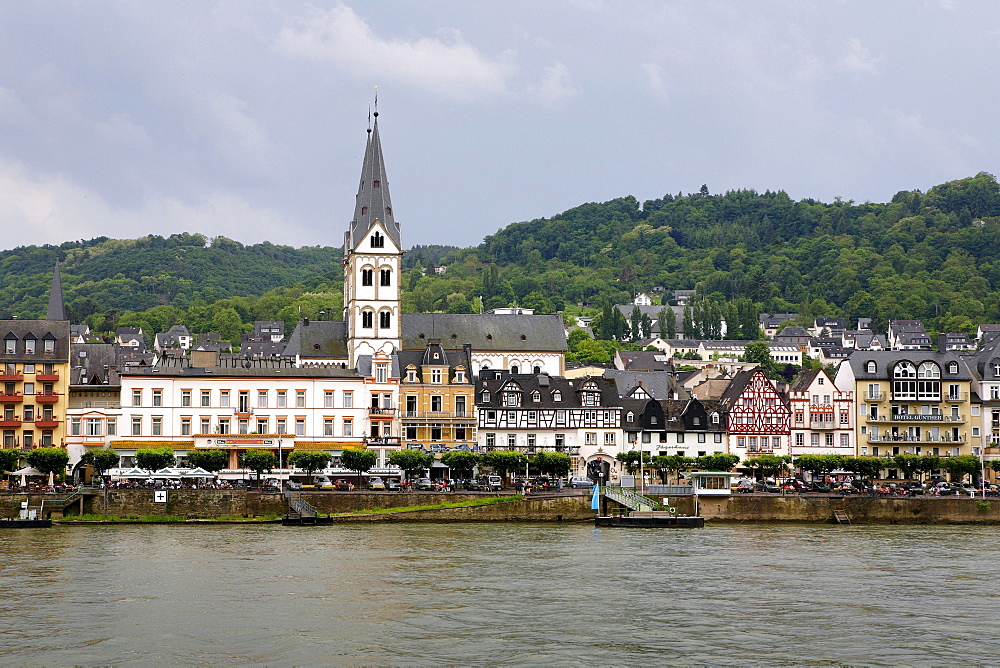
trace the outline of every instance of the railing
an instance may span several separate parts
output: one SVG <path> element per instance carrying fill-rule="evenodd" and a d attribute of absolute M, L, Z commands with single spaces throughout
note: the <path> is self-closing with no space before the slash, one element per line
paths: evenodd
<path fill-rule="evenodd" d="M 945 437 L 941 436 L 937 437 L 925 436 L 918 437 L 909 435 L 904 435 L 897 436 L 887 435 L 878 436 L 868 435 L 868 442 L 873 443 L 949 443 L 960 444 L 965 443 L 967 439 L 963 435 L 956 438 L 952 436 Z"/>
<path fill-rule="evenodd" d="M 403 411 L 400 416 L 404 419 L 410 418 L 425 419 L 475 419 L 471 411 Z"/>
<path fill-rule="evenodd" d="M 38 403 L 57 403 L 61 395 L 51 392 L 47 392 L 45 393 L 39 393 L 34 396 L 34 400 Z"/>
<path fill-rule="evenodd" d="M 942 422 L 964 423 L 966 420 L 961 416 L 955 416 L 941 413 L 921 414 L 897 414 L 899 413 L 888 416 L 882 415 L 875 417 L 869 415 L 866 419 L 867 422 Z"/>
<path fill-rule="evenodd" d="M 315 517 L 317 514 L 317 510 L 303 499 L 297 496 L 289 497 L 289 505 L 291 509 L 302 517 Z"/>
<path fill-rule="evenodd" d="M 694 496 L 694 487 L 691 485 L 678 485 L 656 484 L 651 484 L 646 487 L 646 493 L 658 496 Z"/>
<path fill-rule="evenodd" d="M 15 393 L 0 393 L 0 402 L 6 403 L 17 402 L 22 402 L 24 397 L 21 393 L 13 392 Z"/>
<path fill-rule="evenodd" d="M 882 401 L 886 394 L 882 392 L 867 392 L 864 396 L 864 401 Z"/>
<path fill-rule="evenodd" d="M 660 509 L 660 503 L 650 498 L 621 487 L 599 486 L 599 493 L 634 511 L 654 511 Z"/>
<path fill-rule="evenodd" d="M 810 428 L 815 429 L 834 429 L 836 425 L 835 421 L 831 420 L 810 420 Z"/>
<path fill-rule="evenodd" d="M 394 408 L 373 407 L 369 407 L 369 415 L 394 415 L 396 409 Z"/>

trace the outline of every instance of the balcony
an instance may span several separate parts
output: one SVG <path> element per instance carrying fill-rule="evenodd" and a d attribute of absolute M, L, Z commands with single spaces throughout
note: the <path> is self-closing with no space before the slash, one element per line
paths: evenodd
<path fill-rule="evenodd" d="M 59 375 L 56 373 L 47 374 L 42 373 L 34 375 L 37 382 L 57 382 L 59 379 Z"/>
<path fill-rule="evenodd" d="M 53 404 L 59 402 L 60 395 L 53 393 L 37 393 L 34 397 L 35 402 L 41 404 Z"/>
<path fill-rule="evenodd" d="M 968 400 L 969 392 L 927 393 L 907 393 L 893 393 L 892 398 L 893 401 L 907 402 L 932 402 L 936 403 L 955 402 L 963 402 Z"/>
<path fill-rule="evenodd" d="M 22 423 L 20 416 L 12 416 L 4 416 L 3 419 L 0 419 L 0 428 L 20 427 Z"/>
<path fill-rule="evenodd" d="M 13 381 L 23 381 L 24 375 L 19 373 L 8 374 L 4 373 L 0 373 L 0 381 L 8 382 Z"/>
<path fill-rule="evenodd" d="M 870 423 L 916 422 L 939 422 L 963 424 L 966 421 L 964 417 L 948 415 L 941 413 L 933 413 L 931 414 L 893 414 L 890 416 L 881 415 L 877 417 L 867 416 L 866 421 Z"/>
<path fill-rule="evenodd" d="M 810 428 L 818 430 L 831 430 L 836 428 L 837 426 L 836 422 L 832 420 L 810 420 Z M 843 428 L 847 428 L 846 424 Z"/>
<path fill-rule="evenodd" d="M 918 437 L 911 435 L 883 435 L 878 436 L 868 435 L 867 439 L 869 443 L 891 443 L 895 444 L 904 443 L 938 443 L 948 445 L 957 445 L 964 444 L 967 440 L 963 435 L 956 438 L 951 435 L 940 435 L 936 437 L 929 435 L 925 435 Z"/>
<path fill-rule="evenodd" d="M 863 397 L 864 401 L 882 401 L 886 397 L 885 393 L 878 391 L 874 392 L 866 392 Z"/>
<path fill-rule="evenodd" d="M 11 403 L 21 403 L 23 400 L 23 394 L 14 392 L 16 393 L 0 393 L 0 403 L 4 404 Z"/>
<path fill-rule="evenodd" d="M 369 407 L 369 415 L 377 415 L 394 416 L 396 409 L 394 408 L 377 407 L 371 406 L 373 407 Z"/>
<path fill-rule="evenodd" d="M 50 418 L 40 418 L 35 420 L 34 424 L 36 428 L 45 429 L 53 429 L 59 427 L 60 421 Z"/>
<path fill-rule="evenodd" d="M 471 411 L 401 411 L 401 419 L 444 420 L 459 419 L 472 420 L 475 418 Z"/>
<path fill-rule="evenodd" d="M 367 448 L 367 446 L 371 446 L 375 447 L 380 446 L 399 446 L 401 442 L 401 437 L 397 436 L 381 436 L 381 437 L 363 438 L 363 442 Z"/>

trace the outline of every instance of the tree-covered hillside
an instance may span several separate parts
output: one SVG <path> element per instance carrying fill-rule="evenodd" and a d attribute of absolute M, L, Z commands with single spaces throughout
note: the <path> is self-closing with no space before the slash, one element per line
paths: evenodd
<path fill-rule="evenodd" d="M 705 186 L 697 193 L 670 195 L 640 203 L 633 196 L 578 206 L 554 217 L 513 224 L 486 239 L 476 248 L 459 249 L 442 245 L 416 246 L 404 258 L 404 311 L 472 312 L 513 303 L 550 313 L 586 304 L 628 303 L 637 291 L 663 296 L 676 289 L 695 289 L 713 304 L 750 298 L 758 310 L 818 316 L 873 317 L 880 330 L 890 318 L 922 319 L 931 331 L 971 331 L 980 322 L 1000 322 L 1000 186 L 992 175 L 984 173 L 921 191 L 900 191 L 887 203 L 794 201 L 784 192 L 741 190 L 713 196 Z M 287 248 L 266 243 L 247 247 L 227 239 L 181 234 L 119 241 L 104 238 L 52 246 L 20 248 L 0 253 L 0 316 L 37 317 L 43 315 L 56 255 L 62 259 L 65 296 L 74 322 L 86 322 L 95 330 L 108 333 L 117 325 L 139 324 L 152 333 L 181 322 L 195 332 L 218 331 L 235 342 L 253 320 L 283 319 L 291 327 L 299 316 L 338 318 L 343 305 L 339 248 Z"/>

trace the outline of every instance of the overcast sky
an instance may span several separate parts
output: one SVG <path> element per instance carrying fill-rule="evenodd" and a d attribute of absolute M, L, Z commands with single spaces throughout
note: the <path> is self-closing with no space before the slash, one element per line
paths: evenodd
<path fill-rule="evenodd" d="M 714 193 L 736 188 L 784 189 L 794 198 L 888 201 L 898 190 L 920 189 L 997 168 L 1000 7 L 994 0 L 645 2 L 587 0 L 327 2 L 87 2 L 0 2 L 0 248 L 83 239 L 197 232 L 252 243 L 340 246 L 354 207 L 371 101 L 378 85 L 380 128 L 394 210 L 405 244 L 473 245 L 509 223 L 551 216 L 579 204 L 634 194 L 640 201 L 707 186 Z"/>

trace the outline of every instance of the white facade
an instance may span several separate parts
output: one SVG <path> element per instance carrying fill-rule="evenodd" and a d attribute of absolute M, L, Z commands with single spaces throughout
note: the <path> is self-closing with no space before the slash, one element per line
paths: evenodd
<path fill-rule="evenodd" d="M 401 347 L 401 308 L 400 285 L 402 249 L 398 248 L 381 223 L 376 221 L 367 234 L 360 239 L 356 248 L 349 250 L 344 261 L 345 273 L 344 319 L 347 324 L 348 334 L 349 365 L 355 368 L 359 356 L 381 354 L 390 355 Z"/>

